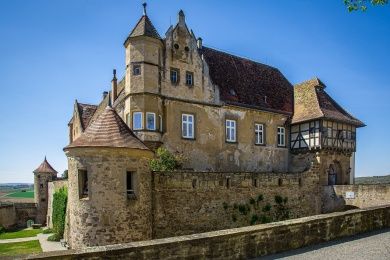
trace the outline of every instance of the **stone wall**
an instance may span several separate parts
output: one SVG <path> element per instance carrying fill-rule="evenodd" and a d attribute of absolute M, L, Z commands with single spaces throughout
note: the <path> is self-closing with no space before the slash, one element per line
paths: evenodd
<path fill-rule="evenodd" d="M 323 196 L 328 199 L 324 203 L 327 207 L 327 212 L 339 210 L 343 207 L 347 206 L 352 207 L 364 208 L 376 206 L 381 205 L 390 205 L 390 184 L 385 184 L 377 185 L 340 185 L 330 186 L 324 187 Z"/>
<path fill-rule="evenodd" d="M 34 220 L 36 223 L 37 213 L 37 207 L 35 203 L 16 203 L 14 204 L 16 215 L 17 225 L 21 227 L 25 227 L 28 220 Z"/>
<path fill-rule="evenodd" d="M 313 165 L 310 171 L 302 173 L 287 174 L 269 173 L 234 173 L 200 172 L 153 172 L 153 210 L 153 237 L 157 238 L 210 231 L 251 225 L 251 218 L 259 218 L 255 223 L 261 223 L 263 216 L 277 220 L 283 218 L 280 210 L 275 201 L 275 196 L 280 196 L 287 199 L 286 207 L 292 218 L 312 215 L 320 213 L 321 204 L 319 188 L 318 165 Z M 271 212 L 263 211 L 268 202 L 271 206 Z M 249 208 L 249 212 L 245 209 Z"/>
<path fill-rule="evenodd" d="M 15 226 L 17 222 L 15 208 L 13 204 L 0 204 L 0 226 L 1 226 L 7 229 L 11 228 Z"/>
<path fill-rule="evenodd" d="M 51 228 L 53 228 L 52 217 L 53 197 L 53 196 L 55 192 L 56 191 L 63 187 L 67 187 L 68 186 L 68 182 L 66 178 L 65 180 L 56 180 L 48 183 L 48 201 L 47 218 L 46 222 L 48 227 Z"/>
<path fill-rule="evenodd" d="M 298 248 L 309 245 L 383 228 L 390 227 L 390 206 L 382 206 L 374 208 L 354 210 L 343 212 L 314 216 L 268 224 L 245 227 L 184 236 L 114 245 L 90 248 L 78 251 L 74 250 L 44 253 L 36 255 L 32 255 L 27 259 L 138 259 L 222 259 L 246 259 Z M 19 257 L 25 259 L 25 256 Z"/>

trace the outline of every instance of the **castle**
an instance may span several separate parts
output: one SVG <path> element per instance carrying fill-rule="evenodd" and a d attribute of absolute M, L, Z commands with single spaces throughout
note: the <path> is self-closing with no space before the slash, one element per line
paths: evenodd
<path fill-rule="evenodd" d="M 316 77 L 293 87 L 279 70 L 273 67 L 204 46 L 202 41 L 187 27 L 183 11 L 179 11 L 177 24 L 168 28 L 164 38 L 160 36 L 148 16 L 144 4 L 144 13 L 124 42 L 126 66 L 123 78 L 118 81 L 115 69 L 109 92 L 103 93 L 103 100 L 97 105 L 75 102 L 73 115 L 69 123 L 69 145 L 64 148 L 68 161 L 68 202 L 65 238 L 71 248 L 120 243 L 221 229 L 246 225 L 245 220 L 232 218 L 234 208 L 227 206 L 261 195 L 268 201 L 276 195 L 287 197 L 292 217 L 298 217 L 322 213 L 321 187 L 338 184 L 352 184 L 354 177 L 354 153 L 356 149 L 356 129 L 365 125 L 347 112 L 326 93 L 324 84 Z M 154 157 L 154 151 L 161 146 L 186 158 L 179 172 L 151 172 L 147 163 Z M 41 175 L 35 177 L 36 190 L 42 180 L 48 184 L 52 175 Z M 44 213 L 47 209 L 47 205 L 41 207 Z M 50 212 L 46 221 L 50 222 Z"/>

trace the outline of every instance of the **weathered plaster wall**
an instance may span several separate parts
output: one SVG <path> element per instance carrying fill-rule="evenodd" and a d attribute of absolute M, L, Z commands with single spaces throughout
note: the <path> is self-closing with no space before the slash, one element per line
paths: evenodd
<path fill-rule="evenodd" d="M 191 235 L 123 244 L 97 247 L 76 251 L 74 250 L 44 253 L 30 256 L 29 259 L 146 259 L 248 259 L 319 243 L 326 241 L 379 229 L 390 227 L 390 205 L 380 207 L 314 216 L 268 224 L 217 231 Z"/>
<path fill-rule="evenodd" d="M 65 180 L 56 180 L 48 183 L 48 201 L 47 218 L 46 222 L 48 227 L 53 229 L 52 214 L 53 200 L 53 196 L 55 192 L 56 191 L 63 187 L 67 187 L 68 186 L 68 182 L 66 178 Z"/>
<path fill-rule="evenodd" d="M 16 203 L 14 204 L 15 208 L 17 223 L 17 225 L 21 227 L 25 227 L 27 223 L 28 220 L 34 220 L 36 224 L 40 222 L 37 222 L 38 211 L 37 206 L 35 203 Z"/>
<path fill-rule="evenodd" d="M 145 155 L 151 156 L 151 152 L 136 150 L 103 148 L 99 149 L 85 148 L 81 149 L 75 148 L 67 151 L 68 161 L 68 221 L 66 234 L 68 234 L 67 240 L 71 248 L 77 248 L 89 246 L 103 245 L 148 239 L 152 238 L 151 225 L 151 177 Z M 88 170 L 88 197 L 80 199 L 78 181 L 78 169 Z M 126 191 L 126 171 L 131 171 L 135 173 L 135 198 L 128 198 Z"/>
<path fill-rule="evenodd" d="M 268 202 L 273 206 L 270 215 L 277 216 L 275 199 L 276 195 L 288 198 L 287 208 L 290 212 L 290 216 L 294 218 L 316 214 L 320 213 L 320 199 L 317 170 L 318 165 L 313 165 L 311 170 L 301 174 L 250 173 L 182 172 L 154 173 L 153 182 L 153 226 L 154 238 L 158 238 L 230 228 L 250 225 L 250 220 L 253 215 L 269 215 L 261 210 Z M 246 205 L 252 208 L 250 213 L 244 215 L 239 212 L 238 205 Z M 253 204 L 249 203 L 252 197 L 256 202 L 259 195 L 263 195 L 263 200 Z"/>
<path fill-rule="evenodd" d="M 7 229 L 14 227 L 16 224 L 17 223 L 16 214 L 15 208 L 13 204 L 1 204 L 0 207 L 0 226 L 1 226 Z"/>

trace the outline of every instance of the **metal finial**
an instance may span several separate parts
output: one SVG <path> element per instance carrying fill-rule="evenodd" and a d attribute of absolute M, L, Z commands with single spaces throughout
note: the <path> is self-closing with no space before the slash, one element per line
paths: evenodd
<path fill-rule="evenodd" d="M 147 3 L 145 2 L 142 4 L 143 8 L 143 15 L 146 15 L 146 11 Z"/>

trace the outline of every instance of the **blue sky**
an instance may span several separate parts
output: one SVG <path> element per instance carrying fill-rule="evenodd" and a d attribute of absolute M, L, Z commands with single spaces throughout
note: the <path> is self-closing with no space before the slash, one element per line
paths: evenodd
<path fill-rule="evenodd" d="M 358 130 L 357 172 L 357 176 L 383 175 L 390 174 L 389 137 L 390 119 L 390 6 L 371 8 L 366 12 L 347 13 L 342 0 L 262 1 L 212 1 L 208 0 L 184 1 L 165 1 L 148 1 L 148 14 L 160 34 L 164 35 L 170 24 L 175 23 L 178 10 L 184 9 L 187 23 L 197 36 L 202 36 L 205 45 L 253 59 L 279 68 L 293 85 L 317 75 L 327 86 L 327 92 L 352 114 L 365 122 L 368 126 Z M 57 171 L 62 172 L 67 168 L 67 161 L 62 149 L 68 142 L 67 124 L 71 116 L 74 99 L 87 103 L 98 104 L 104 91 L 109 89 L 113 67 L 122 75 L 124 71 L 124 53 L 123 42 L 142 14 L 141 1 L 71 0 L 62 1 L 56 0 L 0 1 L 0 86 L 1 90 L 0 115 L 1 120 L 0 149 L 0 182 L 33 182 L 32 172 L 41 162 L 45 155 Z"/>

